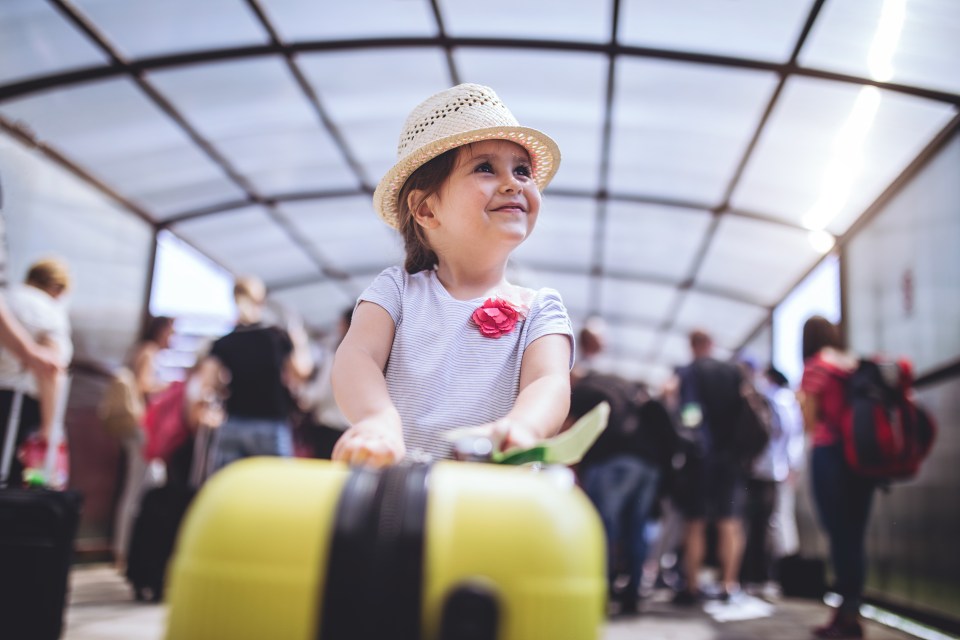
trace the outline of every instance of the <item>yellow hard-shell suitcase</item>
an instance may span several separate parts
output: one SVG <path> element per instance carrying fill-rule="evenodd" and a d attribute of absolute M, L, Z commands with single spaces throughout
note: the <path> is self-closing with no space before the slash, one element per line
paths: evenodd
<path fill-rule="evenodd" d="M 461 462 L 399 465 L 380 471 L 325 461 L 256 458 L 237 462 L 216 474 L 198 495 L 185 520 L 171 568 L 167 638 L 179 640 L 239 639 L 330 640 L 590 640 L 600 638 L 606 603 L 605 554 L 602 526 L 596 513 L 566 467 L 525 468 Z"/>

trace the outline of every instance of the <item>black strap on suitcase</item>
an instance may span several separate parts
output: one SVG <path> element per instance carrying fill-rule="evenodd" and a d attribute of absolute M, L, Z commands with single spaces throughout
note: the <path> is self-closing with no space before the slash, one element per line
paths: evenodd
<path fill-rule="evenodd" d="M 426 527 L 429 464 L 403 464 L 380 470 L 358 467 L 352 469 L 338 502 L 330 547 L 326 551 L 328 562 L 322 606 L 323 615 L 317 630 L 317 640 L 418 640 L 421 636 L 421 604 Z M 499 611 L 495 596 L 478 585 L 466 584 L 452 590 L 445 600 L 439 640 L 495 640 Z"/>
<path fill-rule="evenodd" d="M 74 491 L 58 491 L 41 488 L 8 487 L 8 478 L 24 394 L 16 392 L 7 419 L 7 436 L 2 444 L 0 470 L 0 634 L 5 638 L 53 640 L 60 637 L 63 627 L 63 616 L 68 588 L 69 573 L 82 500 L 81 495 Z M 63 419 L 67 390 L 63 390 L 49 446 L 55 451 L 63 435 Z"/>

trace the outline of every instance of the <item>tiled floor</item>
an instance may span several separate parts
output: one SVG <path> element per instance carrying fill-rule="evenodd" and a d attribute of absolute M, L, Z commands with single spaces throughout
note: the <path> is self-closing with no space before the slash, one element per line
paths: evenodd
<path fill-rule="evenodd" d="M 823 621 L 829 614 L 828 607 L 811 601 L 787 600 L 771 605 L 761 600 L 745 596 L 729 606 L 714 602 L 701 607 L 680 608 L 670 604 L 665 592 L 644 603 L 643 613 L 635 616 L 611 618 L 602 640 L 808 640 L 810 627 Z M 72 575 L 72 590 L 66 618 L 65 640 L 158 640 L 163 637 L 165 606 L 134 602 L 129 589 L 110 566 L 90 565 L 75 568 Z M 914 637 L 871 622 L 866 622 L 866 637 L 871 640 L 903 640 Z"/>

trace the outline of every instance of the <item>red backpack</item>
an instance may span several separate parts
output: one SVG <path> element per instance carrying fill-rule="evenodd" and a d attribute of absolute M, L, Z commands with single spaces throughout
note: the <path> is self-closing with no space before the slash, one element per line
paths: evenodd
<path fill-rule="evenodd" d="M 846 381 L 846 407 L 840 424 L 846 461 L 854 471 L 865 476 L 885 480 L 907 479 L 916 475 L 922 462 L 930 452 L 936 435 L 936 425 L 928 412 L 914 402 L 912 395 L 912 372 L 910 364 L 905 359 L 896 362 L 861 359 L 858 366 Z"/>

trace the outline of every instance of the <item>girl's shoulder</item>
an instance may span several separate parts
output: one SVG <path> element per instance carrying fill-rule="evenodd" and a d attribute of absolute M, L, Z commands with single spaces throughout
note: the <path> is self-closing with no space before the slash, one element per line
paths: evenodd
<path fill-rule="evenodd" d="M 826 347 L 816 354 L 820 365 L 834 372 L 844 375 L 849 375 L 857 366 L 859 361 L 856 355 L 847 351 L 843 351 L 830 347 Z"/>

